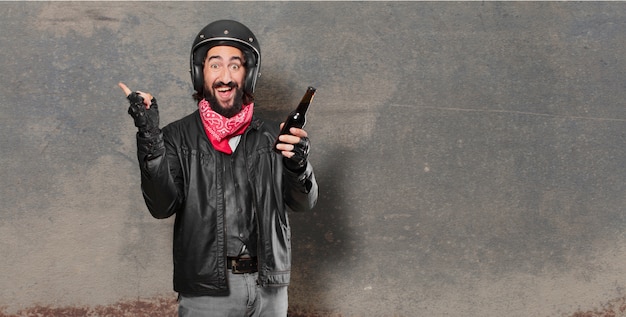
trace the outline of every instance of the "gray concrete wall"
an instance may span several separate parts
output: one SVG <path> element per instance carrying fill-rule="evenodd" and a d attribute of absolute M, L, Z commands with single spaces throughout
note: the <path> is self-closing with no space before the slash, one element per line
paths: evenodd
<path fill-rule="evenodd" d="M 626 285 L 625 148 L 626 3 L 513 2 L 202 2 L 12 2 L 0 4 L 0 161 L 2 210 L 0 214 L 0 305 L 9 312 L 37 305 L 91 307 L 131 299 L 175 296 L 171 289 L 171 220 L 152 220 L 141 199 L 133 126 L 117 81 L 157 95 L 164 125 L 194 110 L 187 60 L 193 36 L 208 22 L 225 17 L 240 20 L 256 32 L 263 50 L 263 74 L 257 87 L 258 115 L 281 120 L 310 84 L 318 88 L 308 125 L 321 194 L 316 212 L 292 215 L 295 267 L 289 302 L 303 311 L 330 311 L 349 316 L 560 316 L 593 308 L 624 295 Z"/>

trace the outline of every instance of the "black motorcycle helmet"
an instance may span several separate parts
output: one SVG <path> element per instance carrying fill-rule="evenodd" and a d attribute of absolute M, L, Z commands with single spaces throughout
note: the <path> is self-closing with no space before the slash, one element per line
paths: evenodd
<path fill-rule="evenodd" d="M 260 50 L 260 46 L 254 34 L 244 25 L 236 21 L 230 20 L 219 20 L 209 24 L 202 29 L 195 38 L 192 46 L 190 59 L 191 67 L 191 75 L 193 86 L 197 93 L 202 94 L 204 89 L 203 64 L 209 49 L 215 46 L 224 45 L 235 47 L 241 50 L 245 59 L 246 77 L 244 81 L 244 92 L 252 96 L 254 91 L 257 79 L 260 75 L 261 55 Z"/>

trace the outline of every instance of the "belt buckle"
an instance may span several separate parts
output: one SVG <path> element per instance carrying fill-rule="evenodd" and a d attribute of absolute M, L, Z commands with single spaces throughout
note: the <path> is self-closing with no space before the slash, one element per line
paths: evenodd
<path fill-rule="evenodd" d="M 232 268 L 232 272 L 233 274 L 237 274 L 252 273 L 257 271 L 256 265 L 255 261 L 251 258 L 247 259 L 246 258 L 242 259 L 241 258 L 239 259 L 232 259 L 231 262 Z"/>

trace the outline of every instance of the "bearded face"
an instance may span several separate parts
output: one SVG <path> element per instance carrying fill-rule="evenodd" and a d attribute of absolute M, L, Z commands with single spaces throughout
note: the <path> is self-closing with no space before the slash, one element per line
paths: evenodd
<path fill-rule="evenodd" d="M 205 94 L 204 98 L 208 101 L 213 111 L 227 118 L 231 118 L 232 117 L 241 111 L 243 104 L 243 89 L 238 87 L 232 82 L 226 84 L 220 83 L 221 87 L 228 86 L 232 86 L 232 90 L 235 92 L 232 104 L 224 104 L 212 93 L 219 88 L 214 87 L 210 88 L 205 86 Z"/>
<path fill-rule="evenodd" d="M 237 48 L 229 46 L 215 46 L 208 50 L 204 65 L 203 71 L 204 79 L 204 95 L 214 111 L 228 118 L 232 117 L 241 111 L 243 104 L 243 88 L 246 71 L 244 67 L 244 57 L 241 51 Z"/>

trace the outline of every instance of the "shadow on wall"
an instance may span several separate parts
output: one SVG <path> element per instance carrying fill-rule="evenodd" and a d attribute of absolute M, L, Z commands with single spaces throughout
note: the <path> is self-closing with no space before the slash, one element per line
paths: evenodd
<path fill-rule="evenodd" d="M 350 243 L 352 234 L 346 221 L 350 212 L 346 196 L 346 187 L 349 181 L 346 176 L 352 156 L 341 147 L 334 147 L 315 136 L 314 127 L 322 126 L 322 123 L 309 122 L 305 128 L 311 134 L 311 160 L 319 187 L 319 196 L 317 206 L 310 212 L 300 213 L 290 212 L 289 217 L 292 235 L 292 276 L 289 293 L 290 316 L 327 316 L 320 315 L 319 309 L 325 310 L 329 305 L 325 298 L 329 288 L 335 287 L 332 275 L 340 272 L 338 268 L 354 253 Z M 268 69 L 257 87 L 259 92 L 256 99 L 255 115 L 264 120 L 269 124 L 280 124 L 297 105 L 306 87 L 294 87 L 288 82 L 283 82 Z"/>
<path fill-rule="evenodd" d="M 350 156 L 336 148 L 329 149 L 313 148 L 316 154 L 311 157 L 320 191 L 318 202 L 314 210 L 309 213 L 292 213 L 290 217 L 292 230 L 293 265 L 292 270 L 292 282 L 290 286 L 290 307 L 302 308 L 306 311 L 324 309 L 331 307 L 327 298 L 330 289 L 337 286 L 337 281 L 333 276 L 342 272 L 356 253 L 353 233 L 347 221 L 350 210 L 345 186 L 349 186 L 349 181 L 346 176 L 347 166 L 350 162 Z"/>

